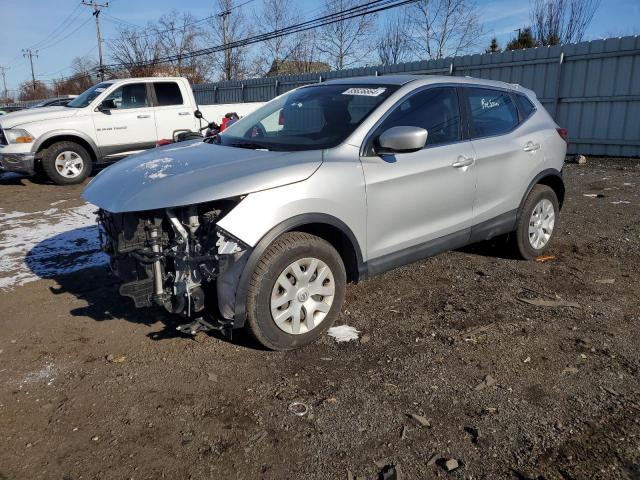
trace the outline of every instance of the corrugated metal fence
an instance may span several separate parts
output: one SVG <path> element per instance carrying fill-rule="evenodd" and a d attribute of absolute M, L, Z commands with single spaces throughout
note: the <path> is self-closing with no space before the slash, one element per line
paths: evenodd
<path fill-rule="evenodd" d="M 640 36 L 612 38 L 559 46 L 510 51 L 497 54 L 481 54 L 426 61 L 413 62 L 387 66 L 367 67 L 338 71 L 284 76 L 194 85 L 193 89 L 199 104 L 254 102 L 267 101 L 284 92 L 303 85 L 339 78 L 367 75 L 381 75 L 397 73 L 462 75 L 520 84 L 535 91 L 538 97 L 559 124 L 569 130 L 571 144 L 570 153 L 597 155 L 640 157 Z"/>

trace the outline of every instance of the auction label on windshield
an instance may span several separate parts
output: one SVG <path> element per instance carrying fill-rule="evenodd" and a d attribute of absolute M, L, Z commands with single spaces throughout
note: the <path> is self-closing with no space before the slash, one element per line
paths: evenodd
<path fill-rule="evenodd" d="M 386 88 L 382 87 L 376 88 L 368 88 L 354 87 L 349 89 L 342 93 L 344 95 L 348 95 L 367 96 L 376 97 L 380 95 L 386 91 Z"/>

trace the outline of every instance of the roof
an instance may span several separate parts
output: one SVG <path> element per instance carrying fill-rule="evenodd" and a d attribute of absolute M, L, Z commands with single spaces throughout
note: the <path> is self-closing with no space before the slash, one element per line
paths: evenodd
<path fill-rule="evenodd" d="M 393 75 L 371 76 L 340 78 L 326 81 L 325 84 L 338 84 L 347 85 L 351 84 L 368 85 L 395 85 L 402 86 L 412 82 L 419 82 L 420 84 L 441 83 L 480 84 L 490 86 L 515 89 L 523 88 L 516 84 L 511 84 L 499 81 L 482 79 L 470 77 L 439 75 L 411 75 L 405 74 L 403 75 Z"/>

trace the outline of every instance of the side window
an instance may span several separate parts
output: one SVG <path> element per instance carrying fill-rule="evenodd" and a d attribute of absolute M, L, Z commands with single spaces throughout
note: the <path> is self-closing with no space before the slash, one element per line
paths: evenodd
<path fill-rule="evenodd" d="M 456 91 L 450 87 L 429 88 L 414 94 L 402 102 L 383 122 L 379 129 L 380 132 L 396 126 L 414 126 L 423 128 L 428 131 L 427 146 L 456 142 L 461 139 L 461 124 Z"/>
<path fill-rule="evenodd" d="M 518 103 L 518 107 L 521 113 L 522 119 L 525 120 L 532 115 L 535 111 L 535 107 L 528 97 L 522 94 L 515 94 L 516 102 Z"/>
<path fill-rule="evenodd" d="M 105 102 L 109 101 L 113 102 L 110 108 L 119 110 L 124 109 L 141 108 L 149 106 L 147 95 L 146 84 L 144 83 L 140 83 L 138 84 L 127 84 L 117 89 L 106 98 Z"/>
<path fill-rule="evenodd" d="M 183 105 L 184 101 L 178 84 L 174 82 L 154 82 L 154 87 L 156 98 L 159 106 Z"/>
<path fill-rule="evenodd" d="M 516 107 L 511 99 L 511 96 L 506 92 L 498 90 L 477 88 L 468 88 L 467 92 L 471 117 L 471 122 L 475 137 L 483 137 L 504 134 L 514 129 L 519 123 L 518 115 Z"/>

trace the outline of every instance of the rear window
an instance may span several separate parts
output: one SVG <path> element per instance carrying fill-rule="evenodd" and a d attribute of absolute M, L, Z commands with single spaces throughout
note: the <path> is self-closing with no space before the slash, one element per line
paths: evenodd
<path fill-rule="evenodd" d="M 533 103 L 529 99 L 529 98 L 524 95 L 520 94 L 515 94 L 516 101 L 518 104 L 523 121 L 530 117 L 534 113 L 536 109 Z"/>
<path fill-rule="evenodd" d="M 173 82 L 154 82 L 154 88 L 158 106 L 183 105 L 183 98 L 177 83 Z"/>
<path fill-rule="evenodd" d="M 517 109 L 508 92 L 499 90 L 476 88 L 468 88 L 467 93 L 473 130 L 475 137 L 480 137 L 493 136 L 507 133 L 516 128 L 519 122 Z"/>

